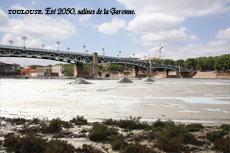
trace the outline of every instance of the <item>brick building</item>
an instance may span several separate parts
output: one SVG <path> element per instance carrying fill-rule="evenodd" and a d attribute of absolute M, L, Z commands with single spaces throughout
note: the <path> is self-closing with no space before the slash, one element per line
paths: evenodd
<path fill-rule="evenodd" d="M 15 71 L 19 69 L 20 69 L 20 65 L 15 63 L 11 64 L 0 62 L 0 73 L 10 73 Z"/>
<path fill-rule="evenodd" d="M 30 67 L 24 67 L 24 69 L 21 69 L 21 75 L 24 75 L 29 76 L 27 75 L 32 76 L 38 76 L 38 69 Z"/>

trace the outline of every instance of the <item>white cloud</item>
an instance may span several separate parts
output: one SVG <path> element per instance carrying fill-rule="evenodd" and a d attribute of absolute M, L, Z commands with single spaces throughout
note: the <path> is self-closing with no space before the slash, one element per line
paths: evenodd
<path fill-rule="evenodd" d="M 131 30 L 137 33 L 157 32 L 159 31 L 166 30 L 174 29 L 179 27 L 179 24 L 183 22 L 184 20 L 184 18 L 170 15 L 166 15 L 165 13 L 142 13 L 138 15 L 131 21 L 130 21 L 127 27 L 127 30 Z"/>
<path fill-rule="evenodd" d="M 76 34 L 76 30 L 74 26 L 68 21 L 64 19 L 54 19 L 50 17 L 43 15 L 29 15 L 24 18 L 10 19 L 8 17 L 1 9 L 0 11 L 0 20 L 3 22 L 0 22 L 0 27 L 4 25 L 4 28 L 0 28 L 0 32 L 6 33 L 1 42 L 6 43 L 6 38 L 10 36 L 9 35 L 14 37 L 16 39 L 24 35 L 27 36 L 28 40 L 35 40 L 30 43 L 31 47 L 35 47 L 39 45 L 40 45 L 40 40 L 43 39 L 49 40 L 58 39 L 64 39 Z"/>
<path fill-rule="evenodd" d="M 230 39 L 230 28 L 225 29 L 227 30 L 220 30 L 218 33 L 216 37 L 219 39 Z"/>
<path fill-rule="evenodd" d="M 163 31 L 152 33 L 147 33 L 142 35 L 141 37 L 141 41 L 142 41 L 144 45 L 153 46 L 157 45 L 158 44 L 175 44 L 180 43 L 187 40 L 188 37 L 186 33 L 185 34 L 186 28 L 182 27 L 179 29 L 175 29 L 171 30 Z"/>
<path fill-rule="evenodd" d="M 9 25 L 9 19 L 7 15 L 8 14 L 5 14 L 1 9 L 0 12 L 0 27 L 7 26 Z"/>
<path fill-rule="evenodd" d="M 113 34 L 117 33 L 119 29 L 124 28 L 126 24 L 126 21 L 122 19 L 120 19 L 116 17 L 114 17 L 111 22 L 105 22 L 102 24 L 98 26 L 98 31 L 105 34 Z"/>
<path fill-rule="evenodd" d="M 179 51 L 168 51 L 166 54 L 168 58 L 171 57 L 174 59 L 184 58 L 183 59 L 194 57 L 210 56 L 218 56 L 220 55 L 229 53 L 230 46 L 230 42 L 226 40 L 221 40 L 219 41 L 212 41 L 208 43 L 204 44 L 191 44 L 187 46 L 180 48 Z"/>
<path fill-rule="evenodd" d="M 136 17 L 128 23 L 128 25 L 126 29 L 132 32 L 141 34 L 141 38 L 143 45 L 156 45 L 156 43 L 167 44 L 179 43 L 187 40 L 194 41 L 198 40 L 197 36 L 193 34 L 187 35 L 184 30 L 180 29 L 181 24 L 189 17 L 194 17 L 211 15 L 216 14 L 222 14 L 230 11 L 230 1 L 228 0 L 172 0 L 145 0 L 144 2 L 139 0 L 117 0 L 119 3 L 124 4 L 127 9 L 135 9 Z"/>
<path fill-rule="evenodd" d="M 87 14 L 85 15 L 79 16 L 78 21 L 80 24 L 86 24 L 86 22 L 88 22 L 92 16 L 93 15 Z"/>
<path fill-rule="evenodd" d="M 198 38 L 195 34 L 191 34 L 189 37 L 190 41 L 197 41 L 198 39 Z"/>
<path fill-rule="evenodd" d="M 174 60 L 191 58 L 211 56 L 219 56 L 223 54 L 229 54 L 230 48 L 230 42 L 226 40 L 220 40 L 218 41 L 212 41 L 205 44 L 192 44 L 182 47 L 178 48 L 175 50 L 171 50 L 166 48 L 168 47 L 162 49 L 161 54 L 165 59 L 174 59 Z M 142 60 L 145 56 L 150 57 L 159 57 L 159 53 L 154 51 L 160 47 L 157 46 L 151 49 L 146 52 L 135 52 L 135 57 L 142 58 Z"/>
<path fill-rule="evenodd" d="M 17 10 L 26 10 L 26 8 L 18 4 L 14 4 L 16 5 L 12 5 L 11 8 Z"/>
<path fill-rule="evenodd" d="M 160 0 L 162 1 L 156 0 L 145 0 L 144 2 L 139 0 L 116 0 L 120 3 L 125 5 L 127 9 L 133 9 L 135 10 L 137 14 L 141 12 L 163 12 L 167 14 L 182 16 L 186 17 L 193 16 L 200 16 L 216 14 L 221 14 L 230 10 L 230 6 L 228 5 L 230 2 L 229 0 L 182 0 Z"/>

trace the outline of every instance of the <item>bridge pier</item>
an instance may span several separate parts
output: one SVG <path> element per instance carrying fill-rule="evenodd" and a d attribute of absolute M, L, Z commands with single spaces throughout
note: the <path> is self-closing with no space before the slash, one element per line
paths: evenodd
<path fill-rule="evenodd" d="M 138 74 L 139 69 L 137 67 L 133 66 L 131 70 L 131 77 L 135 78 Z"/>
<path fill-rule="evenodd" d="M 178 71 L 175 73 L 177 73 L 177 77 L 180 78 L 181 78 L 181 66 L 178 66 Z"/>
<path fill-rule="evenodd" d="M 165 78 L 168 78 L 168 74 L 169 72 L 167 68 L 166 67 L 165 74 Z"/>
<path fill-rule="evenodd" d="M 92 78 L 97 78 L 98 76 L 99 67 L 98 66 L 98 57 L 97 53 L 93 53 L 92 56 L 92 64 L 89 65 L 89 77 Z"/>
<path fill-rule="evenodd" d="M 74 64 L 74 72 L 73 76 L 74 78 L 79 77 L 79 76 L 83 71 L 83 66 L 78 64 Z"/>
<path fill-rule="evenodd" d="M 147 77 L 152 77 L 152 61 L 150 59 L 149 64 L 149 65 L 147 69 Z"/>

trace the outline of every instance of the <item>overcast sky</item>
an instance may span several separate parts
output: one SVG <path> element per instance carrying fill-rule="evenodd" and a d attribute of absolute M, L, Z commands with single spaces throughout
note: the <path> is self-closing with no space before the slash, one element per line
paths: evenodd
<path fill-rule="evenodd" d="M 215 56 L 230 53 L 230 0 L 136 0 L 44 0 L 22 0 L 18 1 L 12 0 L 0 0 L 0 45 L 9 45 L 9 40 L 13 40 L 15 46 L 23 46 L 22 36 L 27 36 L 26 46 L 31 47 L 42 48 L 40 44 L 45 44 L 47 49 L 58 49 L 56 42 L 61 41 L 60 50 L 66 51 L 68 46 L 72 52 L 84 53 L 83 44 L 90 53 L 95 52 L 102 55 L 102 48 L 105 48 L 105 54 L 109 56 L 116 56 L 120 50 L 122 57 L 131 57 L 135 52 L 135 57 L 145 58 L 143 56 L 152 57 L 159 57 L 159 53 L 155 52 L 159 45 L 163 46 L 161 57 L 169 59 L 184 59 L 192 57 L 209 56 Z M 106 15 L 104 14 L 100 15 L 96 14 L 90 15 L 46 15 L 45 10 L 48 6 L 53 9 L 64 8 L 75 8 L 76 12 L 85 8 L 92 10 L 105 9 L 109 10 L 114 7 L 118 10 L 135 10 L 135 15 Z M 0 61 L 8 63 L 17 63 L 23 65 L 41 64 L 42 65 L 54 64 L 56 62 L 44 60 L 15 58 L 0 58 Z M 8 14 L 8 10 L 42 10 L 43 14 L 36 15 L 32 14 Z"/>

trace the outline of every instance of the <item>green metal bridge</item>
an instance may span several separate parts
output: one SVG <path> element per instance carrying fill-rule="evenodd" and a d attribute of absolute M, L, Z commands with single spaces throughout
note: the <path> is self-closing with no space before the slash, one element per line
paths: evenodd
<path fill-rule="evenodd" d="M 35 48 L 21 47 L 4 45 L 0 45 L 0 57 L 9 57 L 30 58 L 34 58 L 47 60 L 51 60 L 69 63 L 78 64 L 92 64 L 93 60 L 93 56 L 91 54 L 87 54 L 74 52 L 63 51 L 44 49 Z M 102 55 L 98 55 L 97 59 L 97 63 L 100 64 L 119 64 L 137 67 L 141 68 L 148 69 L 150 64 L 148 61 L 144 61 L 132 59 L 127 59 L 116 57 L 106 56 Z M 165 69 L 174 71 L 178 71 L 178 66 L 168 65 L 165 64 L 152 62 L 152 69 Z M 181 68 L 181 72 L 189 72 L 192 70 L 184 68 Z"/>

